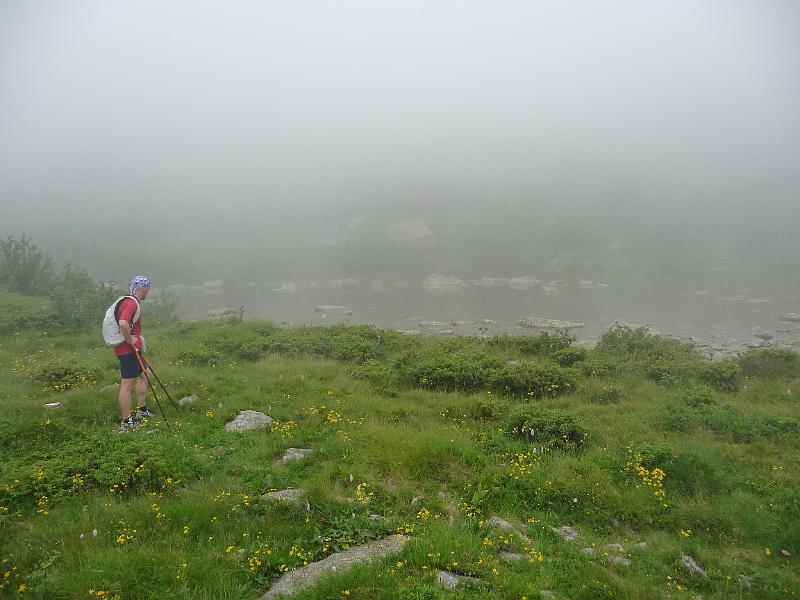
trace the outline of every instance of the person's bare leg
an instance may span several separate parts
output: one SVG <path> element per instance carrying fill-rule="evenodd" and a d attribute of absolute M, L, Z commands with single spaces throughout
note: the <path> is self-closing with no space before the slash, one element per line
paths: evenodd
<path fill-rule="evenodd" d="M 142 407 L 146 406 L 146 399 L 148 387 L 147 378 L 146 380 L 145 374 L 146 372 L 147 377 L 153 377 L 148 367 L 145 372 L 140 375 L 138 380 L 136 383 L 136 387 L 137 401 L 138 407 Z"/>
<path fill-rule="evenodd" d="M 124 420 L 130 417 L 132 400 L 132 391 L 135 379 L 131 378 L 132 379 L 121 379 L 119 397 L 119 403 L 121 412 L 122 420 Z"/>

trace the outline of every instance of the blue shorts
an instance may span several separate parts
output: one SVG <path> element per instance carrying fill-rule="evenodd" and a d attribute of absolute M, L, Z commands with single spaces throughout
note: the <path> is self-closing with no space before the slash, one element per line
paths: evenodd
<path fill-rule="evenodd" d="M 135 352 L 118 357 L 120 364 L 121 379 L 132 379 L 138 377 L 142 372 L 142 368 Z M 147 361 L 141 353 L 140 354 L 142 361 L 146 367 L 148 366 Z"/>

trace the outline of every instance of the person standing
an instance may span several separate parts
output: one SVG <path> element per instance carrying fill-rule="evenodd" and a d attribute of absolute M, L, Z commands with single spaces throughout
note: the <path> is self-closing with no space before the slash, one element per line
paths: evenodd
<path fill-rule="evenodd" d="M 131 431 L 143 420 L 153 415 L 146 405 L 146 398 L 149 378 L 151 374 L 143 354 L 145 348 L 144 341 L 141 335 L 142 323 L 140 304 L 148 294 L 151 283 L 147 277 L 140 275 L 133 278 L 130 285 L 130 295 L 122 299 L 117 306 L 118 321 L 120 332 L 125 341 L 114 349 L 119 360 L 121 377 L 119 396 L 119 402 L 122 419 L 120 429 L 123 432 Z M 132 393 L 134 389 L 137 397 L 137 411 L 132 415 Z M 140 377 L 143 373 L 142 364 L 145 368 L 144 378 Z"/>

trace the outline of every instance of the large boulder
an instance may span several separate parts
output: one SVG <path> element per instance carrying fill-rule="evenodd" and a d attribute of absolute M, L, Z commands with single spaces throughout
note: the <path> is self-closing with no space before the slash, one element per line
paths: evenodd
<path fill-rule="evenodd" d="M 409 245 L 429 245 L 434 243 L 434 234 L 424 221 L 418 218 L 408 221 L 401 221 L 391 224 L 387 229 L 384 236 L 387 240 Z"/>
<path fill-rule="evenodd" d="M 438 295 L 455 291 L 462 289 L 465 285 L 464 281 L 452 275 L 445 275 L 434 273 L 429 276 L 423 283 L 423 286 L 427 292 L 434 295 Z"/>
<path fill-rule="evenodd" d="M 243 432 L 270 427 L 272 426 L 272 418 L 260 412 L 251 410 L 244 410 L 239 413 L 233 421 L 226 423 L 225 430 L 229 432 Z"/>

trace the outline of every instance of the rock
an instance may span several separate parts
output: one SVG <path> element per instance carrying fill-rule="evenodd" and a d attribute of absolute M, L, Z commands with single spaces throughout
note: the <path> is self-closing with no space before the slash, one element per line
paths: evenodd
<path fill-rule="evenodd" d="M 302 489 L 290 488 L 284 490 L 269 492 L 263 496 L 265 499 L 289 502 L 293 502 L 297 501 L 302 497 L 303 493 Z"/>
<path fill-rule="evenodd" d="M 333 280 L 329 284 L 332 289 L 345 292 L 357 290 L 360 286 L 360 283 L 356 279 L 350 278 L 345 279 L 341 279 Z"/>
<path fill-rule="evenodd" d="M 625 550 L 623 546 L 617 543 L 607 544 L 603 546 L 603 550 L 609 554 L 613 553 L 623 555 L 621 554 L 625 554 Z"/>
<path fill-rule="evenodd" d="M 610 563 L 627 567 L 631 565 L 631 561 L 625 557 L 617 556 L 609 556 L 607 560 Z"/>
<path fill-rule="evenodd" d="M 285 282 L 281 283 L 279 287 L 273 289 L 274 292 L 285 293 L 293 294 L 296 293 L 296 284 L 291 282 Z"/>
<path fill-rule="evenodd" d="M 450 590 L 454 590 L 460 585 L 467 583 L 477 583 L 480 581 L 473 577 L 460 575 L 447 571 L 439 570 L 437 574 L 437 580 L 439 585 L 444 588 Z"/>
<path fill-rule="evenodd" d="M 451 326 L 455 327 L 457 326 L 474 325 L 475 323 L 474 321 L 470 321 L 460 320 L 451 319 L 450 322 Z"/>
<path fill-rule="evenodd" d="M 428 293 L 435 295 L 439 295 L 460 290 L 466 285 L 461 279 L 451 275 L 443 275 L 435 273 L 429 276 L 423 283 L 423 286 Z"/>
<path fill-rule="evenodd" d="M 562 329 L 566 330 L 584 328 L 584 323 L 571 322 L 563 320 L 529 317 L 520 320 L 519 325 L 524 328 L 535 329 Z"/>
<path fill-rule="evenodd" d="M 272 423 L 272 418 L 258 411 L 246 410 L 240 412 L 233 421 L 226 423 L 225 430 L 229 432 L 243 432 L 271 427 Z"/>
<path fill-rule="evenodd" d="M 508 284 L 511 289 L 520 290 L 522 291 L 529 290 L 535 285 L 540 282 L 540 280 L 527 276 L 522 276 L 509 279 Z"/>
<path fill-rule="evenodd" d="M 562 526 L 557 528 L 551 527 L 552 531 L 562 536 L 564 540 L 569 542 L 573 541 L 579 537 L 578 532 L 572 528 L 568 526 Z"/>
<path fill-rule="evenodd" d="M 581 549 L 581 553 L 582 553 L 589 556 L 594 556 L 596 553 L 595 549 L 591 547 L 586 547 Z"/>
<path fill-rule="evenodd" d="M 282 458 L 282 462 L 285 463 L 296 461 L 304 458 L 313 452 L 313 449 L 293 448 L 288 448 L 285 452 Z"/>
<path fill-rule="evenodd" d="M 192 395 L 184 397 L 178 400 L 178 404 L 181 406 L 185 406 L 191 404 L 192 404 L 200 400 L 198 396 L 197 396 L 193 394 Z"/>
<path fill-rule="evenodd" d="M 545 285 L 543 286 L 542 287 L 542 291 L 546 294 L 552 295 L 557 293 L 559 289 L 555 286 Z"/>
<path fill-rule="evenodd" d="M 434 235 L 432 231 L 420 217 L 409 221 L 399 221 L 391 224 L 387 229 L 384 235 L 385 239 L 404 244 L 417 246 L 422 245 L 431 245 L 434 241 Z"/>
<path fill-rule="evenodd" d="M 113 383 L 103 387 L 100 391 L 103 392 L 118 392 L 120 385 L 119 383 Z"/>
<path fill-rule="evenodd" d="M 239 318 L 240 314 L 239 310 L 228 308 L 220 308 L 216 309 L 212 309 L 207 312 L 207 319 L 210 320 L 222 321 L 223 320 L 233 320 Z"/>
<path fill-rule="evenodd" d="M 497 516 L 493 516 L 484 522 L 484 525 L 490 527 L 494 527 L 511 532 L 518 536 L 525 541 L 529 541 L 529 538 L 508 521 Z"/>
<path fill-rule="evenodd" d="M 528 556 L 524 554 L 507 552 L 500 552 L 499 555 L 500 560 L 507 562 L 521 562 L 527 560 Z"/>
<path fill-rule="evenodd" d="M 647 549 L 647 543 L 645 542 L 640 542 L 636 544 L 636 547 L 641 550 L 643 550 Z"/>
<path fill-rule="evenodd" d="M 791 552 L 787 550 L 783 549 L 782 548 L 781 553 L 782 555 L 786 557 L 791 557 Z"/>
<path fill-rule="evenodd" d="M 750 588 L 752 585 L 752 578 L 749 576 L 740 573 L 739 577 L 741 581 L 745 588 Z"/>
<path fill-rule="evenodd" d="M 283 596 L 290 596 L 305 588 L 312 586 L 322 577 L 333 572 L 342 573 L 347 571 L 357 564 L 385 557 L 399 552 L 410 538 L 402 535 L 394 535 L 333 554 L 320 561 L 312 563 L 305 567 L 283 574 L 262 598 L 267 599 Z"/>
<path fill-rule="evenodd" d="M 760 332 L 753 332 L 753 336 L 761 340 L 765 341 L 769 341 L 775 338 L 772 334 L 766 332 L 762 332 L 758 331 Z"/>
<path fill-rule="evenodd" d="M 800 323 L 800 313 L 785 313 L 780 316 L 781 321 L 789 322 Z"/>
<path fill-rule="evenodd" d="M 692 557 L 684 554 L 681 558 L 684 568 L 691 574 L 697 574 L 703 577 L 707 577 L 706 573 L 695 561 Z"/>
<path fill-rule="evenodd" d="M 419 326 L 425 329 L 436 330 L 442 328 L 444 324 L 442 322 L 430 320 L 423 320 L 419 322 Z"/>
<path fill-rule="evenodd" d="M 470 280 L 471 284 L 478 287 L 489 288 L 501 287 L 506 285 L 510 282 L 507 278 L 503 278 L 481 277 L 483 278 Z"/>
<path fill-rule="evenodd" d="M 384 517 L 380 515 L 376 514 L 370 514 L 368 518 L 372 522 L 380 522 L 384 520 Z"/>
<path fill-rule="evenodd" d="M 314 311 L 315 313 L 334 314 L 339 314 L 352 315 L 352 311 L 349 306 L 333 305 L 318 305 L 320 306 L 315 306 Z"/>
<path fill-rule="evenodd" d="M 61 402 L 52 402 L 48 403 L 45 403 L 44 406 L 47 409 L 57 409 L 63 407 L 63 403 Z"/>

